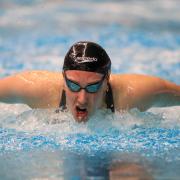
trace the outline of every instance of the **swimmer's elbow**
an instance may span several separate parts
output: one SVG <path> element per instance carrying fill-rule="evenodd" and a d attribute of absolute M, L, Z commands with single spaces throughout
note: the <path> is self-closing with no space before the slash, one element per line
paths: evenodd
<path fill-rule="evenodd" d="M 180 106 L 180 86 L 175 84 L 168 81 L 163 81 L 163 85 L 157 90 L 153 92 L 148 96 L 142 99 L 141 106 L 139 106 L 139 110 L 141 111 L 145 111 L 150 108 L 153 107 L 163 107 L 176 106 Z"/>
<path fill-rule="evenodd" d="M 10 96 L 6 96 L 0 97 L 0 102 L 10 104 L 26 104 L 24 100 L 23 99 L 18 97 L 12 96 L 8 95 Z"/>
<path fill-rule="evenodd" d="M 140 104 L 139 103 L 136 107 L 140 112 L 144 112 L 151 108 L 153 106 L 152 103 L 153 102 L 145 102 Z"/>
<path fill-rule="evenodd" d="M 156 107 L 163 107 L 176 106 L 180 106 L 180 95 L 178 95 L 175 93 L 162 93 L 164 94 L 159 94 L 154 97 L 154 99 L 153 106 Z"/>
<path fill-rule="evenodd" d="M 137 107 L 137 108 L 140 112 L 144 112 L 148 110 L 150 107 L 146 107 L 142 106 L 144 107 L 140 106 L 142 107 Z"/>

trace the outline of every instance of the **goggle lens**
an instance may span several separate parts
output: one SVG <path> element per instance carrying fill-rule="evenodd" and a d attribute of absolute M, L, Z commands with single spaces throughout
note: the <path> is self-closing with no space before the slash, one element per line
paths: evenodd
<path fill-rule="evenodd" d="M 65 80 L 68 87 L 72 92 L 78 92 L 82 89 L 85 89 L 86 92 L 91 93 L 96 93 L 100 88 L 105 77 L 105 74 L 103 77 L 99 82 L 93 84 L 87 85 L 87 86 L 83 88 L 78 84 L 77 83 L 72 81 L 68 79 L 67 78 L 65 74 L 64 72 L 64 74 Z"/>
<path fill-rule="evenodd" d="M 80 91 L 81 87 L 77 84 L 67 79 L 66 82 L 66 83 L 68 87 L 71 91 L 76 92 Z"/>

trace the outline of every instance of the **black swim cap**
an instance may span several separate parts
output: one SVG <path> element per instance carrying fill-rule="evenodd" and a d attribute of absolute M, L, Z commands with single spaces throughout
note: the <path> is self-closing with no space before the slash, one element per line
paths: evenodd
<path fill-rule="evenodd" d="M 80 70 L 84 71 L 95 72 L 103 74 L 107 74 L 110 70 L 111 66 L 111 61 L 105 50 L 102 47 L 95 43 L 86 41 L 82 41 L 74 44 L 67 53 L 64 60 L 63 70 L 65 71 L 68 70 Z"/>

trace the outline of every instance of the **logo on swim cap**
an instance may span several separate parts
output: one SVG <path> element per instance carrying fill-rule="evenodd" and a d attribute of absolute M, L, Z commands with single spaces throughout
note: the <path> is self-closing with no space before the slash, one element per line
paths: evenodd
<path fill-rule="evenodd" d="M 75 57 L 75 62 L 79 63 L 82 64 L 80 63 L 93 62 L 97 62 L 97 58 L 91 57 L 77 57 L 76 59 Z"/>

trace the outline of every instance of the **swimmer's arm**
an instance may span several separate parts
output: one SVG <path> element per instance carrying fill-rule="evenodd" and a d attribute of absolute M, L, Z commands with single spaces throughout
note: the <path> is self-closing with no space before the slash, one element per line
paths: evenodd
<path fill-rule="evenodd" d="M 162 107 L 175 106 L 179 106 L 180 104 L 180 86 L 176 84 L 166 80 L 155 77 L 147 77 L 147 80 L 146 78 L 142 80 L 142 82 L 144 86 L 141 91 L 140 87 L 136 89 L 140 92 L 136 92 L 137 94 L 137 102 L 137 107 L 142 111 L 147 109 L 151 107 Z M 138 101 L 138 97 L 139 95 L 139 99 Z"/>
<path fill-rule="evenodd" d="M 28 71 L 30 72 L 25 72 L 17 74 L 16 75 L 7 77 L 0 79 L 0 100 L 1 102 L 10 103 L 21 103 L 26 104 L 31 107 L 34 108 L 44 108 L 53 107 L 57 105 L 57 101 L 59 100 L 59 87 L 58 87 L 54 84 L 55 78 L 54 74 L 42 71 Z M 59 79 L 58 77 L 57 84 Z M 55 99 L 57 98 L 58 100 Z"/>
<path fill-rule="evenodd" d="M 21 103 L 29 105 L 31 107 L 40 97 L 40 93 L 36 85 L 35 81 L 28 79 L 30 78 L 25 76 L 29 75 L 25 73 L 22 73 L 7 77 L 6 77 L 0 80 L 0 100 L 1 102 L 10 103 Z"/>
<path fill-rule="evenodd" d="M 176 84 L 166 80 L 156 77 L 144 75 L 130 74 L 126 74 L 122 75 L 115 75 L 111 77 L 112 81 L 111 82 L 114 90 L 113 94 L 114 96 L 115 106 L 117 110 L 125 110 L 134 108 L 138 108 L 140 111 L 144 111 L 152 107 L 158 107 L 175 106 L 179 106 L 180 104 L 180 86 Z"/>
<path fill-rule="evenodd" d="M 171 82 L 164 80 L 160 80 L 160 90 L 154 93 L 154 95 L 152 97 L 152 106 L 156 107 L 160 107 L 175 106 L 180 106 L 180 86 Z M 162 81 L 162 85 L 161 83 Z"/>

